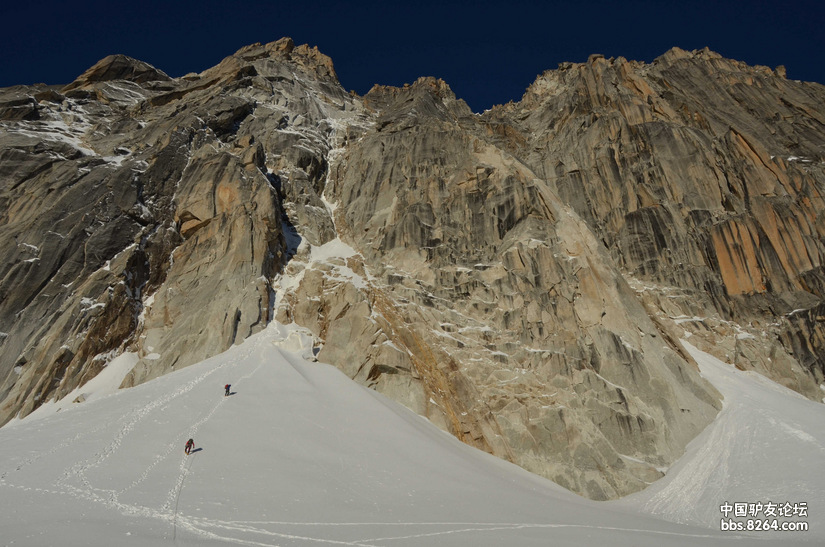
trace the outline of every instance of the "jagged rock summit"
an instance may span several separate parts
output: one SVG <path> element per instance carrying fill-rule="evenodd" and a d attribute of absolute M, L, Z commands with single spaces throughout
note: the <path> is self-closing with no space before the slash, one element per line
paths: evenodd
<path fill-rule="evenodd" d="M 73 82 L 63 88 L 64 93 L 77 88 L 91 86 L 96 83 L 119 80 L 126 80 L 137 84 L 154 81 L 167 81 L 172 80 L 168 75 L 146 63 L 121 54 L 107 56 L 86 71 Z"/>
<path fill-rule="evenodd" d="M 748 66 L 710 52 L 673 49 L 649 64 L 594 55 L 585 63 L 566 63 L 539 76 L 521 99 L 477 115 L 440 80 L 425 77 L 401 88 L 376 86 L 363 98 L 343 90 L 331 60 L 316 49 L 287 39 L 245 47 L 202 73 L 175 78 L 125 55 L 104 58 L 68 86 L 21 86 L 0 90 L 0 247 L 7 259 L 0 268 L 0 424 L 79 387 L 121 352 L 135 352 L 139 361 L 123 382 L 132 386 L 223 351 L 273 321 L 298 324 L 313 333 L 318 359 L 336 365 L 355 380 L 398 400 L 459 438 L 594 499 L 614 498 L 643 488 L 666 470 L 721 408 L 720 396 L 703 378 L 678 339 L 684 337 L 740 368 L 753 369 L 818 401 L 825 383 L 825 212 L 825 87 L 786 79 L 784 70 Z"/>

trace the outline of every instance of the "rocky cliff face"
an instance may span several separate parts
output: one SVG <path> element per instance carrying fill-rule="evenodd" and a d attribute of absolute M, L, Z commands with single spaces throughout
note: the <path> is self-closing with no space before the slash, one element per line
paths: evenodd
<path fill-rule="evenodd" d="M 661 475 L 720 408 L 720 395 L 703 380 L 678 341 L 684 335 L 741 368 L 753 368 L 819 401 L 823 381 L 823 309 L 825 87 L 786 80 L 782 71 L 744 65 L 707 52 L 671 51 L 649 65 L 599 57 L 540 75 L 521 100 L 476 115 L 441 81 L 425 77 L 402 88 L 376 86 L 363 98 L 343 91 L 330 61 L 315 49 L 286 40 L 244 48 L 207 71 L 174 79 L 146 64 L 123 56 L 108 56 L 68 86 L 0 89 L 0 248 L 8 258 L 0 267 L 0 424 L 82 384 L 122 351 L 136 351 L 141 359 L 123 383 L 131 386 L 223 350 L 273 321 L 303 325 L 316 336 L 320 360 L 335 364 L 353 379 L 395 398 L 461 439 L 595 499 L 614 498 L 640 489 Z"/>
<path fill-rule="evenodd" d="M 647 289 L 658 308 L 673 317 L 708 317 L 733 321 L 740 339 L 770 338 L 746 360 L 727 353 L 739 366 L 755 369 L 819 401 L 824 370 L 823 352 L 810 354 L 795 365 L 785 358 L 793 345 L 776 341 L 796 337 L 808 339 L 817 327 L 787 318 L 793 310 L 809 309 L 822 302 L 825 220 L 825 168 L 825 114 L 822 108 L 825 91 L 821 85 L 789 81 L 782 70 L 746 66 L 706 50 L 690 53 L 675 48 L 649 65 L 593 55 L 586 64 L 563 66 L 540 76 L 519 103 L 497 108 L 487 116 L 495 131 L 510 130 L 503 143 L 546 180 L 586 221 L 622 270 L 632 278 L 652 282 L 688 297 L 675 299 L 659 290 Z M 712 343 L 720 342 L 717 328 Z"/>
<path fill-rule="evenodd" d="M 113 353 L 135 348 L 143 358 L 127 379 L 129 386 L 222 351 L 271 321 L 271 280 L 285 264 L 284 213 L 279 172 L 291 174 L 291 192 L 298 194 L 324 171 L 331 126 L 351 115 L 353 100 L 339 87 L 330 60 L 315 50 L 286 41 L 244 48 L 212 69 L 175 80 L 141 62 L 121 56 L 108 56 L 63 89 L 15 88 L 4 91 L 17 105 L 25 95 L 36 105 L 32 115 L 9 114 L 2 130 L 2 250 L 9 259 L 0 270 L 0 323 L 4 332 L 0 370 L 3 399 L 0 421 L 30 411 L 42 401 L 63 395 L 99 371 Z M 307 120 L 327 120 L 324 128 Z"/>

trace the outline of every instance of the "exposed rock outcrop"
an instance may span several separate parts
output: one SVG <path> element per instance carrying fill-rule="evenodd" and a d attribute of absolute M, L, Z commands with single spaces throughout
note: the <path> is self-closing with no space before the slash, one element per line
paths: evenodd
<path fill-rule="evenodd" d="M 590 230 L 527 165 L 483 140 L 483 126 L 442 82 L 423 78 L 408 88 L 390 94 L 381 89 L 382 108 L 376 128 L 347 149 L 331 178 L 326 196 L 337 203 L 336 224 L 361 253 L 380 295 L 373 297 L 372 309 L 389 323 L 380 330 L 394 346 L 405 349 L 426 387 L 417 408 L 438 407 L 448 431 L 591 497 L 603 499 L 639 489 L 680 453 L 684 445 L 716 413 L 716 393 L 699 378 L 696 370 L 669 347 Z M 599 469 L 622 469 L 608 477 Z M 319 358 L 329 354 L 330 338 Z M 356 357 L 336 354 L 334 361 Z"/>
<path fill-rule="evenodd" d="M 121 80 L 129 81 L 137 84 L 160 81 L 170 81 L 170 77 L 161 71 L 146 63 L 124 55 L 119 54 L 105 57 L 81 75 L 72 83 L 64 87 L 62 91 L 65 93 L 77 88 L 92 86 L 97 83 Z"/>
<path fill-rule="evenodd" d="M 64 96 L 35 98 L 41 88 L 15 88 L 14 95 L 35 103 L 42 115 L 31 123 L 5 125 L 0 136 L 3 217 L 0 247 L 10 259 L 0 270 L 2 343 L 0 421 L 29 412 L 48 398 L 62 396 L 100 369 L 109 354 L 129 348 L 143 357 L 124 383 L 131 385 L 220 352 L 266 325 L 271 319 L 271 280 L 285 264 L 283 180 L 318 180 L 322 175 L 331 127 L 321 128 L 306 119 L 335 121 L 337 116 L 347 116 L 352 100 L 337 84 L 330 60 L 313 49 L 284 40 L 265 46 L 248 46 L 204 74 L 174 80 L 144 63 L 121 56 L 107 57 L 63 90 Z M 320 218 L 321 232 L 330 228 Z"/>
<path fill-rule="evenodd" d="M 823 236 L 825 115 L 822 110 L 825 91 L 821 85 L 786 80 L 765 67 L 750 67 L 706 50 L 689 52 L 675 48 L 649 65 L 597 56 L 582 64 L 569 64 L 541 75 L 526 93 L 522 101 L 494 109 L 485 116 L 499 141 L 557 190 L 562 200 L 571 205 L 605 244 L 620 267 L 630 275 L 663 285 L 692 291 L 693 297 L 677 315 L 704 315 L 715 312 L 742 325 L 767 324 L 795 309 L 809 309 L 822 301 Z M 794 387 L 814 398 L 821 397 L 808 369 Z M 510 136 L 503 138 L 500 126 L 507 126 Z"/>

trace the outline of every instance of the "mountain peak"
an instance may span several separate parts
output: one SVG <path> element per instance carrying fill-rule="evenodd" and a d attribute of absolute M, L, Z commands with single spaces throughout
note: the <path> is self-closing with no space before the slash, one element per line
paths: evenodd
<path fill-rule="evenodd" d="M 243 63 L 249 63 L 267 59 L 281 60 L 293 63 L 322 80 L 331 80 L 337 82 L 338 80 L 331 58 L 320 52 L 317 46 L 311 46 L 304 44 L 296 46 L 293 39 L 289 37 L 284 37 L 278 40 L 265 44 L 255 43 L 243 47 L 227 59 L 234 59 Z"/>
<path fill-rule="evenodd" d="M 275 55 L 279 54 L 288 55 L 295 47 L 293 39 L 289 37 L 284 37 L 280 39 L 266 44 L 258 42 L 240 48 L 233 56 L 253 60 L 259 58 L 262 51 Z"/>
<path fill-rule="evenodd" d="M 168 75 L 147 63 L 122 54 L 114 54 L 103 58 L 83 73 L 73 82 L 63 88 L 63 92 L 101 82 L 115 80 L 127 80 L 137 83 L 152 81 L 167 81 L 171 79 Z"/>

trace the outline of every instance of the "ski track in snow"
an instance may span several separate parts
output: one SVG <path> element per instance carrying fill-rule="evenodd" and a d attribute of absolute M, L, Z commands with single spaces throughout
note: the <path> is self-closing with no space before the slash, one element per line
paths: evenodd
<path fill-rule="evenodd" d="M 480 532 L 523 530 L 528 529 L 568 529 L 591 530 L 646 534 L 674 539 L 681 538 L 696 540 L 719 538 L 711 534 L 694 534 L 631 528 L 569 524 L 511 523 L 475 522 L 388 522 L 354 523 L 255 521 L 223 521 L 192 518 L 187 520 L 187 526 L 191 531 L 206 532 L 205 528 L 216 528 L 228 532 L 241 532 L 276 538 L 337 545 L 347 545 L 357 547 L 383 547 L 394 541 L 431 538 Z M 429 530 L 416 533 L 365 538 L 350 541 L 330 539 L 278 532 L 261 527 L 260 525 L 306 527 L 365 527 L 398 528 L 425 527 Z M 272 547 L 273 543 L 266 543 L 205 533 L 205 535 L 241 544 Z M 444 530 L 433 531 L 434 527 L 448 528 Z M 260 526 L 250 526 L 255 523 Z"/>
<path fill-rule="evenodd" d="M 156 410 L 163 411 L 170 402 L 188 393 L 210 376 L 226 365 L 221 365 L 201 375 L 168 395 L 131 412 L 124 424 L 111 442 L 91 459 L 79 462 L 67 469 L 61 481 L 61 486 L 84 498 L 92 500 L 117 509 L 127 514 L 169 518 L 171 505 L 185 478 L 188 458 L 181 458 L 179 477 L 167 496 L 165 503 L 158 509 L 121 503 L 119 497 L 145 480 L 156 465 L 171 454 L 178 443 L 170 441 L 165 452 L 156 458 L 153 462 L 134 482 L 120 490 L 103 489 L 94 487 L 87 476 L 87 472 L 100 466 L 120 448 L 124 440 L 135 427 Z M 191 427 L 190 436 L 194 434 L 200 426 L 211 417 L 223 401 L 221 399 L 206 416 Z M 69 484 L 73 480 L 80 481 L 80 487 Z"/>
<path fill-rule="evenodd" d="M 201 537 L 245 545 L 257 545 L 271 547 L 277 544 L 254 541 L 231 536 L 232 531 L 303 542 L 364 547 L 381 547 L 364 541 L 345 541 L 302 535 L 283 533 L 249 525 L 250 521 L 217 521 L 178 514 L 178 503 L 188 474 L 197 458 L 197 452 L 181 458 L 176 479 L 166 496 L 164 503 L 157 508 L 120 502 L 118 498 L 145 481 L 157 466 L 174 452 L 181 449 L 179 439 L 167 443 L 165 450 L 128 485 L 116 490 L 95 487 L 87 476 L 89 472 L 99 467 L 122 447 L 123 442 L 136 427 L 153 413 L 166 410 L 172 402 L 187 394 L 224 367 L 235 365 L 237 361 L 230 361 L 207 371 L 167 395 L 129 412 L 112 440 L 90 458 L 78 462 L 67 468 L 56 482 L 54 490 L 8 483 L 9 470 L 0 474 L 0 485 L 26 491 L 34 491 L 52 495 L 66 495 L 100 504 L 126 515 L 147 517 L 169 521 L 173 527 L 173 540 L 178 526 Z M 110 426 L 105 423 L 85 434 L 78 433 L 74 437 L 19 463 L 13 471 L 19 471 L 43 458 L 55 455 L 76 442 L 95 435 Z M 222 396 L 202 418 L 190 426 L 185 436 L 194 438 L 201 426 L 209 421 L 228 398 Z M 276 352 L 309 384 L 314 381 L 302 371 L 293 354 L 275 348 Z M 263 365 L 259 364 L 255 369 L 236 380 L 232 387 L 239 386 L 258 372 Z M 444 532 L 400 536 L 396 539 L 423 537 L 463 531 L 458 529 Z M 258 524 L 307 526 L 307 523 L 294 523 L 267 521 Z M 502 529 L 500 525 L 477 524 L 475 530 Z M 344 526 L 387 526 L 382 523 L 344 524 Z M 311 526 L 340 526 L 340 523 L 312 523 Z M 208 528 L 216 528 L 231 535 L 223 535 L 212 532 Z M 246 360 L 252 354 L 251 350 L 244 353 L 238 361 Z M 416 526 L 422 523 L 391 524 L 392 525 Z M 388 537 L 370 541 L 383 541 L 395 538 Z"/>
<path fill-rule="evenodd" d="M 79 433 L 70 439 L 21 462 L 11 471 L 5 471 L 0 474 L 0 485 L 27 491 L 34 491 L 52 495 L 69 495 L 73 497 L 98 503 L 117 510 L 123 514 L 156 518 L 172 521 L 174 516 L 172 509 L 174 503 L 179 495 L 190 467 L 197 453 L 181 458 L 178 477 L 162 505 L 156 508 L 120 502 L 118 498 L 146 480 L 157 465 L 177 450 L 181 450 L 178 437 L 168 443 L 164 452 L 156 456 L 151 464 L 131 483 L 120 489 L 107 489 L 95 487 L 87 476 L 88 472 L 99 467 L 122 447 L 123 442 L 136 427 L 153 413 L 165 411 L 172 402 L 189 393 L 211 376 L 225 367 L 235 365 L 236 361 L 230 361 L 210 369 L 167 395 L 133 410 L 119 420 L 123 422 L 112 440 L 90 458 L 79 461 L 67 468 L 55 483 L 53 489 L 30 487 L 10 483 L 8 479 L 11 473 L 18 472 L 42 459 L 60 453 L 74 443 L 94 436 L 110 426 L 107 422 L 85 433 Z M 188 429 L 188 435 L 193 438 L 200 427 L 211 419 L 227 398 L 221 396 L 210 411 Z M 236 385 L 256 373 L 260 366 L 236 381 Z M 250 351 L 241 356 L 240 361 L 250 356 Z"/>
<path fill-rule="evenodd" d="M 54 446 L 47 451 L 39 452 L 33 456 L 25 459 L 16 464 L 13 470 L 7 470 L 0 473 L 0 484 L 14 487 L 14 485 L 7 483 L 6 478 L 12 473 L 23 471 L 27 467 L 36 463 L 41 459 L 49 457 L 64 450 L 78 441 L 84 438 L 86 435 L 79 433 L 70 439 Z M 88 434 L 92 435 L 104 429 L 107 426 L 104 424 L 92 430 Z"/>
<path fill-rule="evenodd" d="M 450 544 L 477 544 L 479 537 L 500 538 L 495 532 L 508 533 L 581 531 L 583 541 L 595 534 L 608 537 L 616 533 L 620 545 L 653 544 L 660 540 L 669 544 L 693 544 L 709 539 L 715 543 L 740 542 L 744 537 L 730 534 L 721 538 L 711 530 L 692 529 L 676 530 L 641 528 L 638 520 L 628 520 L 626 527 L 583 523 L 436 521 L 341 522 L 270 520 L 233 520 L 187 514 L 186 509 L 202 510 L 186 499 L 187 481 L 203 456 L 197 451 L 181 458 L 177 466 L 169 467 L 169 461 L 182 447 L 183 438 L 193 437 L 232 401 L 206 381 L 220 371 L 249 371 L 234 380 L 233 388 L 264 381 L 260 373 L 275 358 L 279 368 L 278 382 L 323 394 L 330 386 L 320 382 L 301 356 L 272 344 L 271 338 L 260 337 L 232 350 L 238 353 L 209 365 L 195 377 L 154 399 L 146 401 L 155 392 L 147 390 L 132 408 L 124 409 L 119 417 L 113 417 L 57 443 L 49 449 L 0 464 L 0 487 L 86 501 L 129 517 L 142 517 L 166 523 L 162 533 L 165 541 L 202 541 L 260 546 L 346 545 L 356 547 L 389 547 L 393 545 L 424 545 L 443 540 Z M 675 479 L 669 490 L 679 489 L 678 504 L 699 503 L 708 484 L 715 484 L 719 491 L 724 491 L 731 472 L 726 465 L 732 460 L 723 441 L 737 435 L 747 445 L 751 431 L 730 427 L 730 420 L 717 422 L 717 427 L 707 432 L 713 436 L 703 449 L 717 451 L 706 456 L 721 465 L 703 468 Z M 154 454 L 135 457 L 127 462 L 146 462 L 133 474 L 122 474 L 119 484 L 101 484 L 105 479 L 114 480 L 103 471 L 106 465 L 123 465 L 113 457 L 128 450 L 127 442 L 141 444 L 141 427 L 153 427 L 152 419 L 159 420 L 167 413 L 181 412 L 181 406 L 196 413 L 196 419 L 156 446 Z M 84 453 L 92 455 L 69 465 L 50 482 L 51 486 L 33 485 L 27 472 L 40 462 L 59 461 L 59 454 L 76 445 L 85 443 L 98 445 Z M 327 486 L 368 507 L 374 504 L 375 514 L 380 515 L 378 501 L 366 498 L 357 486 L 332 473 L 326 473 Z M 142 503 L 140 488 L 165 473 L 171 476 L 165 494 L 158 492 L 155 503 Z M 340 443 L 345 433 L 336 429 L 335 424 L 319 423 L 299 413 L 292 417 Z M 763 416 L 775 425 L 804 442 L 817 442 L 799 426 L 767 414 Z M 659 502 L 675 503 L 654 497 L 648 501 L 648 511 Z M 202 395 L 202 389 L 216 390 L 215 400 Z M 765 537 L 747 537 L 750 542 L 769 539 Z M 178 531 L 187 531 L 187 538 L 181 538 Z"/>
<path fill-rule="evenodd" d="M 367 538 L 348 541 L 279 532 L 267 529 L 260 526 L 251 526 L 249 521 L 221 521 L 201 519 L 187 519 L 187 528 L 205 535 L 247 545 L 255 545 L 271 547 L 273 543 L 263 543 L 256 541 L 228 537 L 206 532 L 205 528 L 217 528 L 226 532 L 238 532 L 275 538 L 304 541 L 336 545 L 346 545 L 356 547 L 383 547 L 386 543 L 380 544 L 376 542 L 383 542 L 413 539 L 433 538 L 439 536 L 495 531 L 526 529 L 531 528 L 540 529 L 569 528 L 611 530 L 607 527 L 578 525 L 513 523 L 483 523 L 415 522 L 338 523 L 319 522 L 311 523 L 294 523 L 274 521 L 255 522 L 260 525 L 281 526 L 285 525 L 310 527 L 428 527 L 448 527 L 448 529 L 439 531 L 429 531 L 411 534 Z M 670 536 L 678 536 L 694 538 L 711 537 L 698 535 L 663 532 L 654 532 L 621 528 L 614 528 L 615 531 L 629 532 L 645 532 Z"/>

